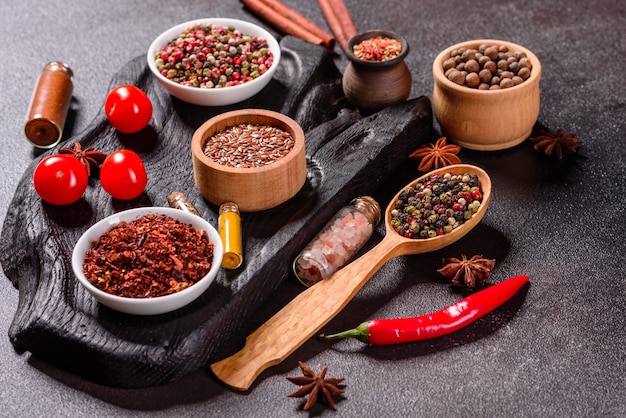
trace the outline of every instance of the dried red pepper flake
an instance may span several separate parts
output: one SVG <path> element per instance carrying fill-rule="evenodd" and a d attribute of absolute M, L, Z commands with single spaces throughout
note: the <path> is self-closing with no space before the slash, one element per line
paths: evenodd
<path fill-rule="evenodd" d="M 366 39 L 353 46 L 353 52 L 355 57 L 368 61 L 387 61 L 395 58 L 400 55 L 402 49 L 402 45 L 400 41 L 396 39 L 384 36 L 378 36 Z"/>
<path fill-rule="evenodd" d="M 190 225 L 163 214 L 150 214 L 129 222 L 120 222 L 92 243 L 92 247 L 86 253 L 83 266 L 84 274 L 91 283 L 101 290 L 114 295 L 132 298 L 149 298 L 162 296 L 178 292 L 191 286 L 204 277 L 209 271 L 212 265 L 214 248 L 205 230 L 199 231 Z"/>

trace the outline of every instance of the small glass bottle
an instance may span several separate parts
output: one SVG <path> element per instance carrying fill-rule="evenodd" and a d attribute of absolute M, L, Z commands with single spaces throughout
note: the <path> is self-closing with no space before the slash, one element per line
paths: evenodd
<path fill-rule="evenodd" d="M 71 99 L 73 88 L 73 73 L 69 66 L 64 63 L 55 61 L 47 64 L 38 79 L 31 101 L 24 130 L 26 136 L 35 147 L 46 149 L 53 147 L 59 142 L 61 138 Z"/>
<path fill-rule="evenodd" d="M 221 205 L 219 209 L 219 216 L 218 220 L 220 236 L 224 247 L 224 252 L 222 266 L 227 269 L 236 269 L 243 263 L 242 241 L 241 222 L 240 213 L 237 205 L 232 202 L 226 202 Z"/>
<path fill-rule="evenodd" d="M 335 272 L 348 263 L 354 254 L 358 252 L 371 236 L 376 225 L 380 222 L 381 216 L 380 206 L 374 199 L 368 196 L 362 196 L 352 200 L 350 204 L 340 209 L 318 234 L 293 261 L 293 270 L 297 278 L 307 287 L 329 277 Z"/>
<path fill-rule="evenodd" d="M 185 194 L 181 192 L 172 192 L 167 198 L 168 203 L 170 207 L 177 209 L 199 216 L 201 216 L 193 204 L 190 202 Z"/>

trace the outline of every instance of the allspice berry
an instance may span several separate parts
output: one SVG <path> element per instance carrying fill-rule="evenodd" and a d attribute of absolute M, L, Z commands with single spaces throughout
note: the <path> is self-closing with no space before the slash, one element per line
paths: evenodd
<path fill-rule="evenodd" d="M 495 74 L 497 71 L 497 65 L 495 61 L 490 60 L 483 65 L 483 69 L 484 68 L 488 70 L 493 74 Z"/>
<path fill-rule="evenodd" d="M 498 48 L 495 46 L 491 46 L 487 48 L 486 47 L 484 54 L 484 55 L 488 56 L 491 60 L 496 60 L 498 57 Z"/>
<path fill-rule="evenodd" d="M 448 78 L 451 81 L 457 84 L 462 85 L 465 83 L 465 76 L 462 71 L 461 71 L 454 69 L 449 73 Z"/>
<path fill-rule="evenodd" d="M 465 78 L 465 84 L 469 87 L 474 88 L 478 87 L 481 81 L 478 74 L 475 72 L 471 72 L 470 74 L 469 72 Z"/>
<path fill-rule="evenodd" d="M 517 75 L 523 79 L 524 80 L 528 79 L 530 77 L 530 73 L 531 73 L 530 69 L 526 67 L 524 67 L 519 70 Z"/>
<path fill-rule="evenodd" d="M 510 78 L 502 78 L 500 82 L 500 87 L 503 88 L 509 88 L 514 86 L 514 83 L 512 79 Z"/>
<path fill-rule="evenodd" d="M 444 71 L 447 71 L 449 69 L 454 68 L 456 67 L 456 63 L 454 59 L 451 58 L 444 61 L 443 65 Z"/>
<path fill-rule="evenodd" d="M 476 73 L 479 71 L 480 67 L 478 63 L 475 59 L 469 59 L 465 64 L 465 71 Z"/>
<path fill-rule="evenodd" d="M 489 83 L 492 77 L 492 72 L 488 69 L 483 68 L 478 74 L 480 79 L 483 83 Z"/>

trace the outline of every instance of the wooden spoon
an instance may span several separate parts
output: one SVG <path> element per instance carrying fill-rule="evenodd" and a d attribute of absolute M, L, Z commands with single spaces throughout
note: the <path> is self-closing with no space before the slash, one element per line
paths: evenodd
<path fill-rule="evenodd" d="M 459 164 L 435 170 L 411 182 L 406 186 L 411 186 L 434 173 L 441 175 L 453 171 L 458 174 L 470 173 L 478 175 L 483 197 L 482 204 L 473 217 L 448 234 L 426 239 L 414 239 L 406 238 L 397 233 L 390 224 L 392 210 L 400 192 L 396 195 L 387 208 L 385 214 L 385 222 L 386 234 L 379 244 L 328 278 L 315 284 L 301 293 L 255 331 L 247 337 L 245 345 L 240 351 L 211 365 L 212 370 L 216 377 L 229 387 L 236 390 L 247 390 L 262 371 L 282 361 L 316 333 L 341 311 L 378 269 L 389 260 L 397 256 L 430 252 L 440 249 L 456 241 L 465 235 L 480 222 L 486 211 L 491 197 L 491 181 L 486 172 L 476 166 Z"/>

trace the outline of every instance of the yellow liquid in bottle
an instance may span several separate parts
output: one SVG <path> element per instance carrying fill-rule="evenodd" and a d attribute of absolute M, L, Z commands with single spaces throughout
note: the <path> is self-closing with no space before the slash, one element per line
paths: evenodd
<path fill-rule="evenodd" d="M 224 253 L 222 262 L 222 266 L 227 269 L 237 269 L 243 262 L 242 248 L 241 221 L 240 214 L 235 204 L 223 204 L 220 208 L 219 223 L 219 232 L 224 248 Z"/>

